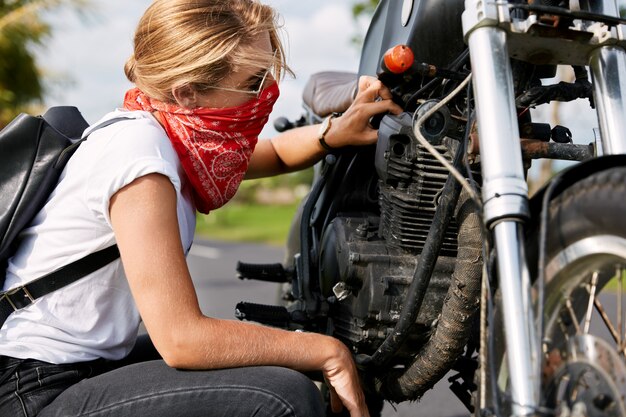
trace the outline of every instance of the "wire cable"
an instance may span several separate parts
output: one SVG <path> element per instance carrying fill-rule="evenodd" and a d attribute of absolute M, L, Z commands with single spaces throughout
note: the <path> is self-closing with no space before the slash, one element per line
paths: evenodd
<path fill-rule="evenodd" d="M 471 73 L 454 90 L 438 103 L 426 112 L 423 116 L 416 120 L 418 112 L 415 112 L 412 119 L 413 123 L 413 131 L 420 144 L 440 162 L 461 185 L 476 204 L 482 209 L 482 202 L 479 195 L 472 186 L 460 172 L 444 157 L 435 149 L 421 133 L 421 128 L 425 121 L 429 118 L 456 96 L 459 92 L 463 90 L 471 80 Z"/>

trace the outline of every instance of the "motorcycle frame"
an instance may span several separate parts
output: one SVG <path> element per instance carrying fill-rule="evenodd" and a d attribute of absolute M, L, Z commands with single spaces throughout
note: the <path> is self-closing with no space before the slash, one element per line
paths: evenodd
<path fill-rule="evenodd" d="M 591 68 L 603 153 L 613 155 L 626 153 L 626 140 L 619 136 L 626 132 L 626 57 L 625 25 L 608 25 L 604 22 L 582 22 L 575 30 L 594 34 L 590 40 L 576 42 L 556 36 L 531 34 L 534 18 L 518 19 L 512 18 L 511 8 L 514 2 L 502 1 L 466 0 L 463 16 L 463 32 L 470 51 L 473 85 L 480 145 L 482 178 L 483 222 L 492 231 L 497 257 L 498 284 L 502 294 L 502 310 L 505 326 L 505 340 L 510 381 L 512 412 L 515 416 L 535 415 L 540 405 L 542 343 L 537 329 L 531 294 L 531 281 L 523 246 L 524 223 L 529 217 L 528 191 L 519 143 L 520 139 L 510 58 L 524 59 L 532 63 L 586 65 Z M 614 17 L 620 17 L 616 0 L 605 0 L 587 3 L 588 12 Z"/>

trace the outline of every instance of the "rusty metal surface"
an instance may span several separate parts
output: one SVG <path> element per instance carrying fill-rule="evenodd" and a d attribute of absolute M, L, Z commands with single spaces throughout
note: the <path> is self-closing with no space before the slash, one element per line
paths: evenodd
<path fill-rule="evenodd" d="M 549 142 L 533 139 L 521 139 L 520 143 L 523 159 L 527 160 L 534 159 L 553 159 L 573 161 L 582 161 L 596 157 L 595 146 L 593 143 L 584 145 L 569 143 L 563 143 Z M 479 138 L 477 132 L 473 130 L 470 139 L 468 146 L 468 154 L 471 156 L 479 155 Z"/>
<path fill-rule="evenodd" d="M 521 139 L 522 155 L 524 159 L 556 159 L 574 161 L 583 161 L 591 158 L 595 156 L 595 149 L 593 144 L 581 145 L 568 143 L 544 142 L 539 140 L 529 139 Z"/>

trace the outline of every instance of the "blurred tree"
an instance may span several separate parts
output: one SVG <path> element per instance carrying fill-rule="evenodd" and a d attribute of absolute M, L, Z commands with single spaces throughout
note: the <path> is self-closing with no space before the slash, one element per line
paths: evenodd
<path fill-rule="evenodd" d="M 372 16 L 380 0 L 361 0 L 353 3 L 352 8 L 352 12 L 354 20 L 357 21 L 362 18 Z M 358 33 L 351 37 L 351 41 L 358 49 L 362 46 L 364 37 L 362 33 Z"/>
<path fill-rule="evenodd" d="M 55 9 L 64 6 L 71 6 L 80 10 L 87 4 L 88 0 L 0 0 L 0 128 L 4 126 L 18 114 L 23 111 L 28 111 L 35 105 L 41 102 L 45 93 L 42 74 L 32 50 L 33 46 L 42 44 L 51 32 L 51 26 L 40 17 L 43 11 Z"/>
<path fill-rule="evenodd" d="M 364 14 L 367 15 L 372 15 L 375 9 L 379 2 L 379 0 L 362 0 L 364 1 L 359 1 L 355 3 L 352 7 L 353 17 L 357 18 Z"/>

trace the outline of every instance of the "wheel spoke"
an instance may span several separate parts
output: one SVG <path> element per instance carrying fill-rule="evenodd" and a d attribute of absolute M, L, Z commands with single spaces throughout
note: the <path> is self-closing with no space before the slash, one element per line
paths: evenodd
<path fill-rule="evenodd" d="M 612 324 L 602 305 L 598 299 L 594 299 L 594 304 L 604 323 L 614 339 L 618 344 L 619 336 L 615 328 Z M 618 345 L 618 349 L 622 355 L 626 356 L 626 352 L 623 347 Z"/>
<path fill-rule="evenodd" d="M 566 340 L 567 341 L 569 342 L 569 333 L 567 327 L 564 323 L 562 319 L 559 317 L 557 321 L 559 325 L 560 329 Z"/>
<path fill-rule="evenodd" d="M 588 335 L 593 309 L 593 302 L 595 298 L 596 293 L 598 276 L 598 272 L 596 270 L 592 276 L 590 285 L 588 289 L 589 295 L 589 299 L 583 327 L 583 333 Z M 619 323 L 618 326 L 619 329 Z"/>
<path fill-rule="evenodd" d="M 576 331 L 576 334 L 581 334 L 581 330 L 576 315 L 572 306 L 571 299 L 568 297 L 566 300 L 566 307 L 569 313 L 571 319 Z"/>
<path fill-rule="evenodd" d="M 623 322 L 622 303 L 623 294 L 622 279 L 622 267 L 623 266 L 619 265 L 616 272 L 618 289 L 617 294 L 617 315 L 618 341 L 619 350 L 623 349 L 624 343 L 624 333 Z"/>

